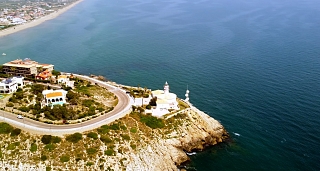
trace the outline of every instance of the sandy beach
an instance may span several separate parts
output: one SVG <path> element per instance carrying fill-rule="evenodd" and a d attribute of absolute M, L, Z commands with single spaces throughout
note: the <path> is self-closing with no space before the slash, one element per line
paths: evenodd
<path fill-rule="evenodd" d="M 31 21 L 24 24 L 18 25 L 17 26 L 8 28 L 0 31 L 0 37 L 2 37 L 19 31 L 33 27 L 38 25 L 48 20 L 50 20 L 56 18 L 56 17 L 70 9 L 79 3 L 83 1 L 84 0 L 79 0 L 57 11 L 50 14 L 37 19 Z"/>

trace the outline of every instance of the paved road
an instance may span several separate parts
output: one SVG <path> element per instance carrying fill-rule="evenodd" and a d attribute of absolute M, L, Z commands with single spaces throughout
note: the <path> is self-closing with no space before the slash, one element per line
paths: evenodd
<path fill-rule="evenodd" d="M 110 85 L 105 82 L 98 80 L 85 76 L 74 74 L 74 76 L 91 81 L 93 83 L 97 83 L 97 84 L 106 88 L 110 91 L 114 93 L 118 98 L 118 103 L 111 112 L 84 122 L 76 124 L 57 125 L 47 124 L 33 120 L 28 118 L 20 119 L 17 118 L 17 115 L 4 111 L 0 111 L 0 122 L 5 122 L 9 123 L 14 126 L 32 133 L 43 134 L 59 135 L 70 134 L 77 132 L 82 132 L 94 129 L 111 122 L 124 116 L 130 111 L 133 103 L 132 99 L 127 95 L 125 91 L 114 86 Z"/>

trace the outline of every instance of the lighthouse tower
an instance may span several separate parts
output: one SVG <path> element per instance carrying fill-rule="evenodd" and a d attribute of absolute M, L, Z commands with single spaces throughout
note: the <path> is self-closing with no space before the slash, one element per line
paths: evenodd
<path fill-rule="evenodd" d="M 164 93 L 165 95 L 169 94 L 169 84 L 166 82 L 164 86 Z"/>

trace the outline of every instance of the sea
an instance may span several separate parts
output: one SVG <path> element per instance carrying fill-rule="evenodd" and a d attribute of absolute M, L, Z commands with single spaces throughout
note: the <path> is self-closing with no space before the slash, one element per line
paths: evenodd
<path fill-rule="evenodd" d="M 165 82 L 169 83 L 171 92 L 176 93 L 181 98 L 185 98 L 185 91 L 189 89 L 190 102 L 199 109 L 221 122 L 230 135 L 230 140 L 190 156 L 191 160 L 186 166 L 187 170 L 208 171 L 320 171 L 320 16 L 320 2 L 316 0 L 148 0 L 85 0 L 56 18 L 45 22 L 40 25 L 0 38 L 0 54 L 4 53 L 8 55 L 0 57 L 0 64 L 16 59 L 30 58 L 39 62 L 55 64 L 55 70 L 85 74 L 104 75 L 107 79 L 123 84 L 161 90 Z"/>

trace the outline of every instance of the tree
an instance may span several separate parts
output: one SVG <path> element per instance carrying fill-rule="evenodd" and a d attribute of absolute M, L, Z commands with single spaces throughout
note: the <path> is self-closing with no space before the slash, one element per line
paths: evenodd
<path fill-rule="evenodd" d="M 61 72 L 56 70 L 52 70 L 52 75 L 56 76 L 57 77 L 59 75 L 61 75 Z"/>
<path fill-rule="evenodd" d="M 50 135 L 43 135 L 41 139 L 42 143 L 46 144 L 50 144 L 51 142 L 52 136 Z"/>
<path fill-rule="evenodd" d="M 149 105 L 153 106 L 157 106 L 156 101 L 157 101 L 157 97 L 155 97 L 151 99 L 149 103 Z"/>

